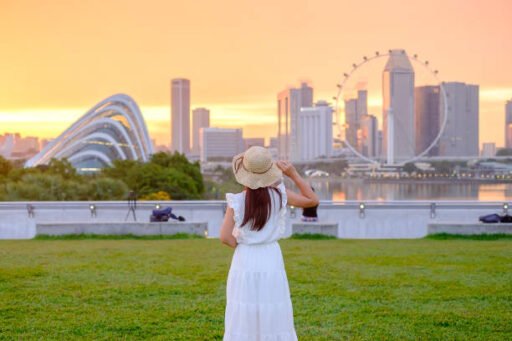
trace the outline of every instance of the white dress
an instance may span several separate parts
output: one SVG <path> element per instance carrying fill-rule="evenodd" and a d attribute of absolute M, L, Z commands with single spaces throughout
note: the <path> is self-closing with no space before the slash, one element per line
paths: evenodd
<path fill-rule="evenodd" d="M 240 226 L 244 216 L 245 192 L 235 194 L 229 193 L 226 196 L 227 203 L 234 211 L 235 226 L 233 230 L 233 235 L 237 240 L 238 244 L 234 253 L 227 281 L 227 301 L 225 315 L 225 326 L 224 341 L 282 341 L 297 340 L 293 319 L 293 312 L 287 277 L 280 247 L 277 241 L 284 235 L 287 197 L 284 185 L 281 183 L 278 188 L 282 195 L 282 208 L 280 208 L 279 195 L 271 190 L 272 210 L 270 218 L 264 227 L 259 231 L 251 231 L 249 226 Z"/>

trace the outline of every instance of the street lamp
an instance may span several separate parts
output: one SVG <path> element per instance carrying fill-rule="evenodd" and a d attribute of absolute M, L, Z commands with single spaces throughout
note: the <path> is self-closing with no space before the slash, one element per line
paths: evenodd
<path fill-rule="evenodd" d="M 89 206 L 91 217 L 95 217 L 97 216 L 96 207 L 94 204 L 90 204 Z"/>

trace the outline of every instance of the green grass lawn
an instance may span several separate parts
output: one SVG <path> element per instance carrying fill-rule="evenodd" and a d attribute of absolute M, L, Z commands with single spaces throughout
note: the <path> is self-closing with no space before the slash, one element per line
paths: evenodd
<path fill-rule="evenodd" d="M 86 339 L 105 340 L 109 339 L 218 340 L 222 338 L 225 297 L 225 282 L 232 251 L 215 240 L 194 239 L 180 240 L 112 240 L 69 240 L 0 241 L 0 339 L 58 339 L 65 340 Z M 296 330 L 300 340 L 477 340 L 499 340 L 512 339 L 512 240 L 345 240 L 295 240 L 281 241 L 286 264 L 294 308 Z"/>

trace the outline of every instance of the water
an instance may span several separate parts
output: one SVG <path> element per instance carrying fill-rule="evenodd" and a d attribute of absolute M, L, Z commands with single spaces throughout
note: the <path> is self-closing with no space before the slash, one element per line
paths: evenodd
<path fill-rule="evenodd" d="M 343 180 L 311 179 L 310 182 L 319 196 L 321 200 L 333 200 L 337 201 L 352 200 L 362 201 L 365 200 L 377 200 L 381 201 L 394 200 L 470 200 L 493 201 L 512 201 L 512 184 L 468 183 L 457 183 L 453 182 L 437 183 L 412 183 L 408 182 L 396 183 L 363 182 L 362 180 Z"/>

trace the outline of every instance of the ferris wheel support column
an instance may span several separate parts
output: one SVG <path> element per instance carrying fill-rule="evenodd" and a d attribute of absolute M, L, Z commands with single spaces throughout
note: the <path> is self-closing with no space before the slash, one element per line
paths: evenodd
<path fill-rule="evenodd" d="M 390 165 L 394 164 L 394 116 L 392 108 L 391 107 L 388 111 L 387 119 L 388 123 L 387 140 L 387 164 Z"/>

